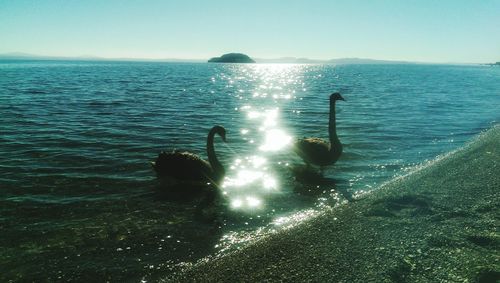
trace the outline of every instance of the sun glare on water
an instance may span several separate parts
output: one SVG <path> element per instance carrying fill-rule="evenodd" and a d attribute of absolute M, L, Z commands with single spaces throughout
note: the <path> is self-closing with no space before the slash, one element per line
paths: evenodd
<path fill-rule="evenodd" d="M 265 208 L 266 200 L 270 194 L 275 194 L 281 191 L 279 175 L 276 171 L 276 167 L 287 164 L 276 161 L 276 155 L 282 154 L 289 150 L 293 137 L 283 125 L 281 119 L 282 106 L 295 97 L 295 90 L 298 85 L 302 85 L 298 79 L 303 70 L 301 66 L 281 64 L 265 64 L 246 67 L 241 73 L 245 76 L 250 76 L 254 84 L 254 89 L 246 96 L 241 92 L 236 93 L 244 103 L 237 108 L 246 122 L 239 130 L 242 139 L 247 142 L 248 151 L 240 153 L 233 161 L 222 185 L 223 193 L 228 200 L 232 209 L 253 211 Z M 239 83 L 233 79 L 229 83 L 234 84 Z"/>

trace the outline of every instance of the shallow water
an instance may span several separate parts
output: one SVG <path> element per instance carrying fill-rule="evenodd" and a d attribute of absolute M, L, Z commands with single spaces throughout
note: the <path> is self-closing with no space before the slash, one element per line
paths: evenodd
<path fill-rule="evenodd" d="M 257 230 L 266 232 L 291 224 L 315 212 L 347 201 L 357 193 L 369 190 L 416 165 L 459 146 L 500 119 L 500 68 L 485 66 L 419 65 L 275 65 L 139 63 L 122 62 L 0 61 L 0 228 L 0 279 L 90 279 L 95 278 L 151 280 L 175 271 L 182 265 L 229 248 L 237 248 L 240 242 L 258 236 Z M 227 143 L 216 137 L 216 152 L 228 171 L 219 196 L 213 203 L 203 194 L 188 198 L 174 197 L 156 178 L 149 164 L 161 150 L 186 149 L 206 157 L 204 148 L 208 131 L 216 123 L 227 129 Z M 328 138 L 328 95 L 339 90 L 347 101 L 337 103 L 337 129 L 345 151 L 338 162 L 324 171 L 325 179 L 297 180 L 296 172 L 303 162 L 291 152 L 290 144 L 296 137 L 309 136 Z"/>

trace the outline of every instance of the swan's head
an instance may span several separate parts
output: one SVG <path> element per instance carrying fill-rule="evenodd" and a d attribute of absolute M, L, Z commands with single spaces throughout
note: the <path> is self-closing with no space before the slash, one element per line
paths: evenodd
<path fill-rule="evenodd" d="M 224 127 L 217 125 L 218 126 L 214 126 L 213 129 L 217 135 L 218 134 L 221 137 L 224 142 L 226 142 L 226 131 Z"/>
<path fill-rule="evenodd" d="M 341 100 L 345 101 L 345 99 L 339 94 L 341 93 L 336 92 L 334 94 L 333 92 L 330 96 L 330 101 L 333 102 L 338 101 L 336 100 Z"/>

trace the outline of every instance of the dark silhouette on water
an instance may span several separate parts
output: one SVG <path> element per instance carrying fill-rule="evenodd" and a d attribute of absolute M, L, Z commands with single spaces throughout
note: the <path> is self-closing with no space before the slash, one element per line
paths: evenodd
<path fill-rule="evenodd" d="M 322 173 L 324 166 L 334 164 L 339 158 L 342 152 L 342 146 L 336 132 L 336 128 L 335 105 L 337 100 L 344 100 L 344 98 L 337 92 L 330 95 L 329 131 L 329 135 L 330 143 L 327 142 L 319 138 L 302 138 L 295 142 L 294 146 L 294 150 L 304 161 L 309 168 L 311 164 L 320 167 Z"/>
<path fill-rule="evenodd" d="M 217 184 L 221 181 L 225 174 L 224 168 L 217 158 L 214 149 L 214 137 L 217 133 L 225 143 L 226 141 L 226 130 L 221 126 L 214 126 L 209 132 L 207 139 L 207 150 L 208 162 L 202 159 L 194 153 L 175 151 L 168 153 L 163 151 L 158 156 L 155 162 L 151 163 L 153 168 L 159 178 L 169 180 L 173 182 L 189 184 L 195 184 L 210 183 Z"/>
<path fill-rule="evenodd" d="M 220 57 L 214 57 L 208 60 L 209 63 L 255 63 L 255 61 L 248 56 L 248 55 L 240 53 L 227 53 L 229 54 L 225 54 Z"/>

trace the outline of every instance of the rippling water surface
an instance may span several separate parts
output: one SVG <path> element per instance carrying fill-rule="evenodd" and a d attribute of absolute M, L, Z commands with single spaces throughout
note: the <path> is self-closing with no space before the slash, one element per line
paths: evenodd
<path fill-rule="evenodd" d="M 484 66 L 419 65 L 321 65 L 255 64 L 176 64 L 170 63 L 5 61 L 0 63 L 0 252 L 0 278 L 33 280 L 104 279 L 155 280 L 203 257 L 237 248 L 246 241 L 289 225 L 326 208 L 347 202 L 358 193 L 369 190 L 416 165 L 459 146 L 500 119 L 500 68 Z M 217 197 L 201 194 L 190 197 L 175 197 L 158 181 L 149 164 L 161 150 L 183 149 L 193 151 L 206 158 L 205 147 L 207 131 L 217 123 L 227 129 L 227 143 L 216 137 L 216 152 L 226 168 L 226 178 Z M 305 136 L 328 138 L 328 95 L 334 91 L 340 91 L 347 102 L 337 102 L 337 130 L 345 151 L 339 161 L 325 170 L 323 178 L 302 179 L 297 177 L 303 163 L 291 150 L 293 139 Z"/>

